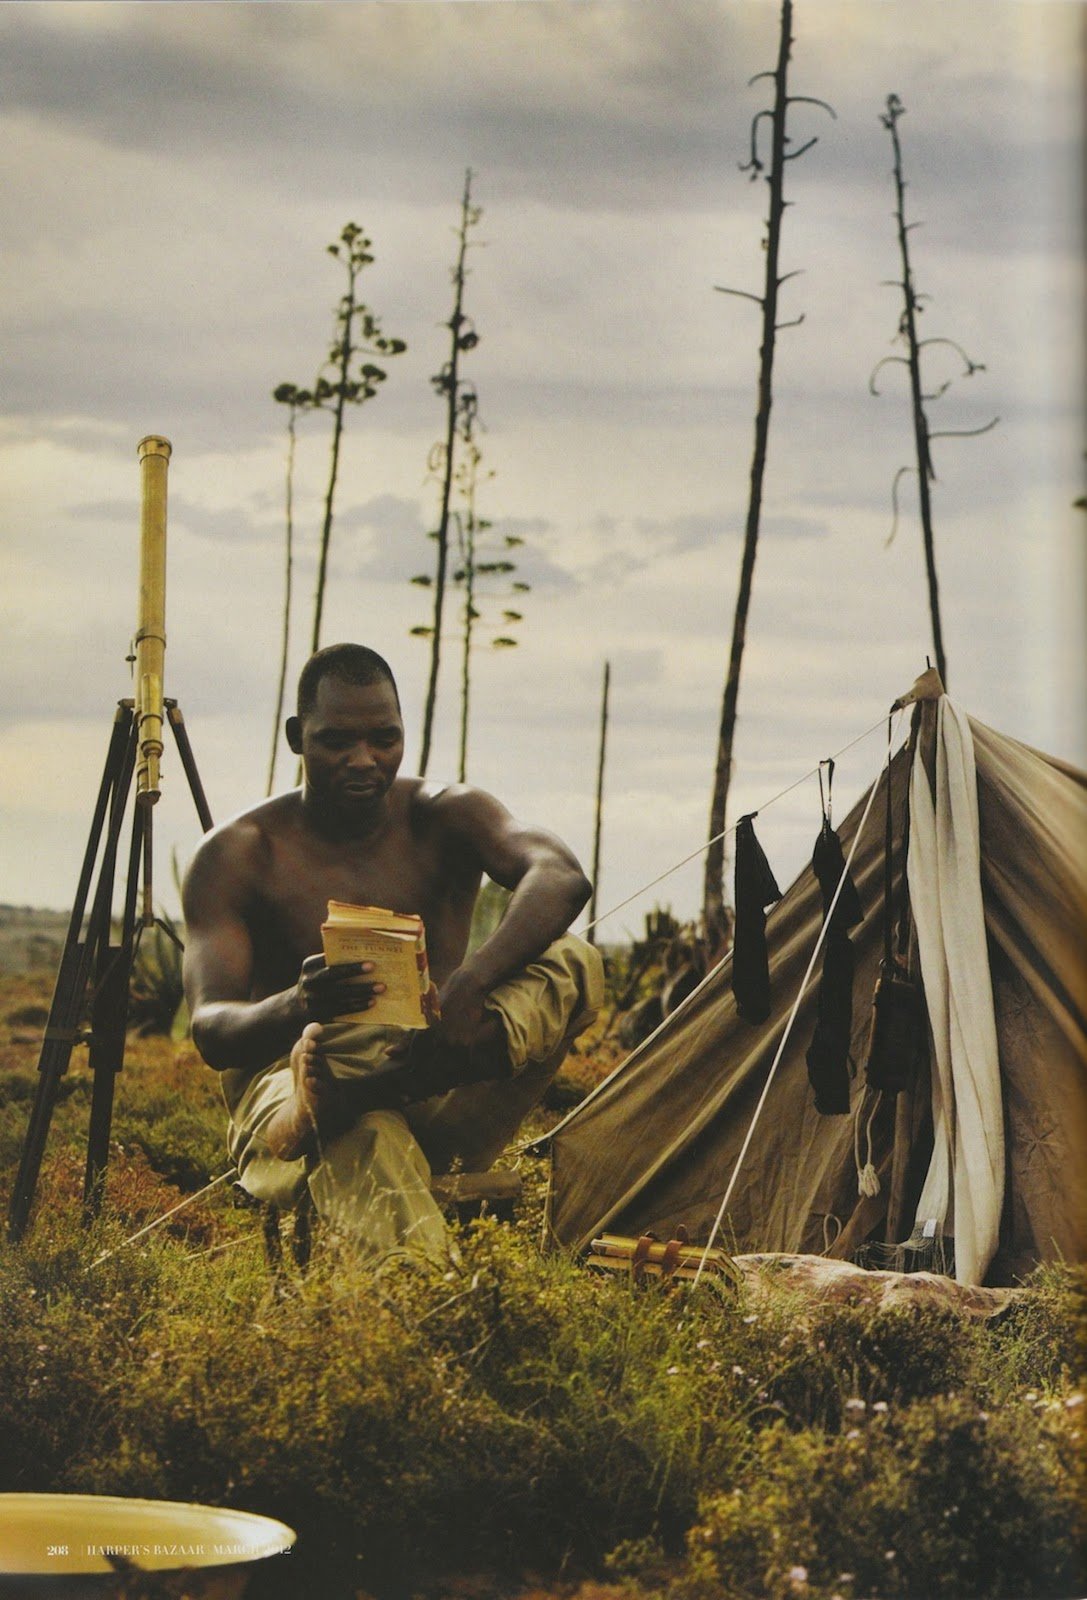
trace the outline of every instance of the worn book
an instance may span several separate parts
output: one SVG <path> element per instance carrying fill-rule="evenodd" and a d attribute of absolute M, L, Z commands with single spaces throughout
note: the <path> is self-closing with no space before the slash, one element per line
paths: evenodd
<path fill-rule="evenodd" d="M 329 900 L 327 920 L 321 925 L 325 959 L 329 966 L 345 963 L 373 962 L 373 979 L 386 985 L 384 993 L 376 995 L 369 1009 L 344 1015 L 340 1020 L 420 1029 L 430 1025 L 424 1000 L 431 988 L 423 921 L 418 915 L 396 913 L 387 909 Z"/>

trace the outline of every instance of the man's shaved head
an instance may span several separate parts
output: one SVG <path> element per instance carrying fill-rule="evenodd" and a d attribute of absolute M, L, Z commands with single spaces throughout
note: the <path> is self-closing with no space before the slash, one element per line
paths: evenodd
<path fill-rule="evenodd" d="M 315 706 L 319 684 L 325 677 L 333 677 L 341 681 L 359 686 L 367 686 L 380 682 L 387 682 L 392 689 L 399 708 L 399 696 L 393 672 L 383 657 L 367 647 L 351 643 L 340 643 L 323 648 L 312 655 L 303 667 L 298 683 L 297 700 L 297 715 L 301 721 Z"/>

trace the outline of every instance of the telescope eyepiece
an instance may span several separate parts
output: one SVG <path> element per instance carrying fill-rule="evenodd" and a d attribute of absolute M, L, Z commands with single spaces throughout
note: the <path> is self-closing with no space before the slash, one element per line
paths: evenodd
<path fill-rule="evenodd" d="M 137 453 L 141 462 L 147 455 L 157 455 L 169 458 L 172 452 L 171 442 L 163 436 L 153 435 L 147 435 L 137 445 Z"/>

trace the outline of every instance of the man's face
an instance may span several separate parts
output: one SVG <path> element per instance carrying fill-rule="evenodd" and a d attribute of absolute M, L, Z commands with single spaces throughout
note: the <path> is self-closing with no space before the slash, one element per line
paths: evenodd
<path fill-rule="evenodd" d="M 394 689 L 385 679 L 362 687 L 329 675 L 319 681 L 314 707 L 301 719 L 291 718 L 286 729 L 292 750 L 302 757 L 307 795 L 343 815 L 368 814 L 380 806 L 397 773 L 404 754 L 404 729 Z"/>

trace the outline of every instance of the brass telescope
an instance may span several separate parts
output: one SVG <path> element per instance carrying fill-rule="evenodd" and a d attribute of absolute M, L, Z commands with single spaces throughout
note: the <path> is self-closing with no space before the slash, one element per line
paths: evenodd
<path fill-rule="evenodd" d="M 135 710 L 138 750 L 136 774 L 136 798 L 143 806 L 153 805 L 160 797 L 160 761 L 163 753 L 164 693 L 167 474 L 171 448 L 169 440 L 152 434 L 142 439 L 137 448 L 141 469 L 141 527 L 138 624 L 134 640 L 135 680 Z"/>

